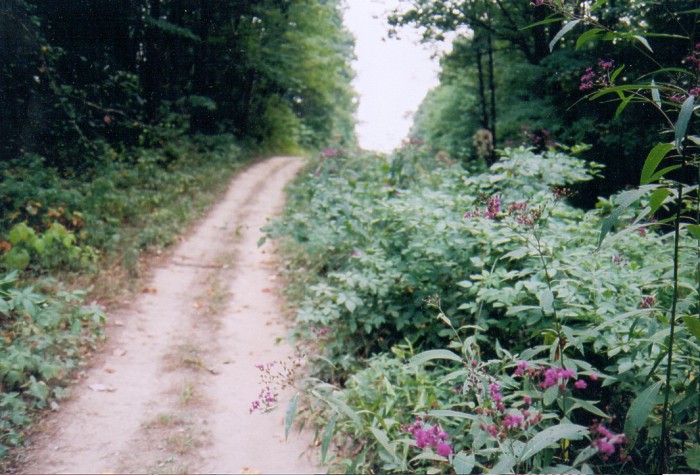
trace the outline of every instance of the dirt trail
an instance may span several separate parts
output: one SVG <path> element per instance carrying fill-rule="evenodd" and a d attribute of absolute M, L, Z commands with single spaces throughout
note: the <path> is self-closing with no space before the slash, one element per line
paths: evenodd
<path fill-rule="evenodd" d="M 283 408 L 270 415 L 250 414 L 248 409 L 260 390 L 256 364 L 288 358 L 294 351 L 282 341 L 286 329 L 276 288 L 276 263 L 267 246 L 258 249 L 259 230 L 269 217 L 280 211 L 284 201 L 283 187 L 298 171 L 303 161 L 296 158 L 273 158 L 254 165 L 236 177 L 223 201 L 218 204 L 192 235 L 180 243 L 166 263 L 155 271 L 144 292 L 136 301 L 110 316 L 110 341 L 93 366 L 72 390 L 74 395 L 48 420 L 23 471 L 30 473 L 311 473 L 318 472 L 309 437 L 292 435 L 284 442 Z"/>

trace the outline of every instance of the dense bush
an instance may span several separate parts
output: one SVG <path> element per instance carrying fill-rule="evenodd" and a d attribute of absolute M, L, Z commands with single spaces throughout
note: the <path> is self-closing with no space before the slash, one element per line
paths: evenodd
<path fill-rule="evenodd" d="M 567 205 L 564 186 L 590 179 L 595 170 L 581 160 L 559 153 L 536 155 L 526 149 L 509 149 L 488 172 L 469 176 L 458 166 L 443 164 L 414 150 L 397 155 L 393 162 L 375 157 L 336 156 L 324 158 L 295 184 L 286 216 L 269 228 L 272 236 L 281 236 L 292 267 L 306 270 L 297 286 L 299 332 L 319 337 L 317 375 L 337 386 L 310 385 L 315 416 L 330 420 L 347 458 L 334 461 L 349 470 L 422 471 L 446 463 L 459 473 L 527 471 L 648 472 L 654 465 L 654 448 L 659 436 L 659 393 L 665 373 L 672 292 L 672 233 L 650 219 L 631 222 L 655 197 L 650 189 L 632 190 L 599 202 L 596 210 L 585 212 Z M 696 418 L 697 385 L 693 375 L 699 349 L 694 321 L 688 316 L 677 329 L 676 338 L 688 343 L 676 347 L 671 383 L 677 395 L 673 400 L 673 462 L 678 469 L 697 469 L 696 448 L 689 442 Z M 697 298 L 692 242 L 684 236 L 680 307 L 690 312 Z M 426 439 L 426 431 L 446 432 L 450 439 Z M 529 378 L 513 377 L 520 364 L 527 369 Z M 406 396 L 407 388 L 419 388 L 415 399 Z M 612 229 L 601 235 L 602 222 Z M 332 434 L 322 434 L 327 447 Z M 343 437 L 356 441 L 348 447 Z M 523 421 L 521 409 L 530 413 Z"/>

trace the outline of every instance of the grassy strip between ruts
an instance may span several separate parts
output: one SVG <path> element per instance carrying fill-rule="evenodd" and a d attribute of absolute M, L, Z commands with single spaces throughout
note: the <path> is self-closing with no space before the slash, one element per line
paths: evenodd
<path fill-rule="evenodd" d="M 230 136 L 181 140 L 159 149 L 133 151 L 128 154 L 107 153 L 103 161 L 80 176 L 63 174 L 46 166 L 40 157 L 0 163 L 0 388 L 0 469 L 6 471 L 11 468 L 13 448 L 20 447 L 37 414 L 46 409 L 57 409 L 61 399 L 68 395 L 66 387 L 86 356 L 102 342 L 105 319 L 102 307 L 84 302 L 98 302 L 107 306 L 114 305 L 139 288 L 142 264 L 175 241 L 207 210 L 224 191 L 232 176 L 253 159 L 253 154 L 240 148 Z"/>

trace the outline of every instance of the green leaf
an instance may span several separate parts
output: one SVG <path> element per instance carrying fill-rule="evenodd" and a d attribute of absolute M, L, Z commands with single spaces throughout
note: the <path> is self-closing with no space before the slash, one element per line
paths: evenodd
<path fill-rule="evenodd" d="M 441 418 L 454 418 L 472 420 L 478 420 L 477 416 L 470 414 L 458 411 L 452 410 L 432 410 L 428 412 L 428 416 L 432 417 Z"/>
<path fill-rule="evenodd" d="M 550 315 L 554 313 L 554 296 L 551 290 L 546 289 L 541 292 L 538 295 L 539 302 L 543 312 L 547 315 Z"/>
<path fill-rule="evenodd" d="M 528 25 L 522 28 L 521 29 L 521 30 L 525 30 L 554 23 L 559 22 L 560 22 L 565 19 L 564 18 L 555 14 L 554 14 L 549 17 L 541 21 L 534 23 Z"/>
<path fill-rule="evenodd" d="M 608 2 L 608 0 L 598 0 L 590 7 L 589 11 L 592 12 L 594 11 Z"/>
<path fill-rule="evenodd" d="M 374 427 L 373 426 L 370 430 L 376 439 L 382 446 L 392 458 L 396 458 L 396 454 L 395 450 L 391 445 L 388 437 L 385 431 Z"/>
<path fill-rule="evenodd" d="M 686 315 L 682 317 L 682 318 L 689 330 L 700 343 L 700 318 L 694 315 Z"/>
<path fill-rule="evenodd" d="M 652 177 L 661 162 L 674 147 L 674 145 L 669 143 L 660 143 L 653 147 L 646 159 L 642 171 L 640 181 L 641 184 L 646 184 L 650 183 Z"/>
<path fill-rule="evenodd" d="M 671 171 L 675 170 L 681 167 L 680 163 L 675 165 L 672 165 L 664 168 L 661 170 L 657 172 L 651 177 L 650 182 L 653 182 L 658 180 Z"/>
<path fill-rule="evenodd" d="M 695 470 L 700 470 L 700 447 L 694 447 L 685 451 L 684 456 L 685 454 L 686 462 L 689 467 Z"/>
<path fill-rule="evenodd" d="M 454 457 L 452 464 L 455 471 L 457 475 L 467 475 L 471 473 L 475 465 L 475 458 L 473 454 L 468 455 L 467 456 L 465 452 L 461 451 Z"/>
<path fill-rule="evenodd" d="M 549 44 L 550 51 L 553 51 L 554 46 L 560 39 L 564 37 L 564 35 L 576 26 L 581 20 L 572 20 L 565 24 L 559 32 L 555 36 Z"/>
<path fill-rule="evenodd" d="M 673 193 L 667 188 L 660 188 L 653 192 L 649 200 L 650 214 L 654 214 L 661 206 L 667 197 Z"/>
<path fill-rule="evenodd" d="M 618 118 L 622 113 L 629 103 L 633 100 L 635 96 L 632 94 L 628 95 L 630 96 L 622 96 L 624 97 L 621 101 L 615 113 L 615 118 Z"/>
<path fill-rule="evenodd" d="M 564 423 L 556 426 L 550 427 L 536 434 L 525 446 L 519 461 L 524 462 L 544 449 L 552 445 L 562 439 L 573 440 L 580 440 L 588 433 L 588 429 L 584 426 L 568 423 Z"/>
<path fill-rule="evenodd" d="M 645 423 L 653 408 L 657 404 L 658 394 L 662 385 L 662 381 L 657 381 L 643 391 L 633 400 L 627 413 L 624 428 L 624 432 L 632 441 L 636 437 L 636 433 Z"/>
<path fill-rule="evenodd" d="M 595 28 L 586 31 L 578 37 L 576 44 L 576 49 L 580 48 L 589 42 L 595 41 L 599 40 L 601 35 L 605 34 L 605 30 L 599 28 Z"/>
<path fill-rule="evenodd" d="M 285 414 L 285 439 L 287 439 L 288 435 L 293 423 L 298 407 L 299 393 L 296 393 L 291 399 L 288 405 L 287 410 Z"/>
<path fill-rule="evenodd" d="M 604 419 L 608 419 L 611 417 L 595 405 L 595 403 L 588 401 L 572 398 L 574 402 L 573 408 L 581 408 L 587 411 Z"/>
<path fill-rule="evenodd" d="M 363 426 L 359 415 L 346 404 L 342 401 L 330 395 L 324 395 L 323 398 L 327 403 L 339 411 L 343 413 L 348 416 L 358 429 L 362 429 Z"/>
<path fill-rule="evenodd" d="M 515 457 L 511 454 L 503 453 L 494 467 L 490 469 L 488 473 L 493 474 L 500 474 L 513 473 L 513 466 L 515 465 L 516 461 Z"/>
<path fill-rule="evenodd" d="M 30 260 L 30 256 L 28 252 L 24 249 L 16 248 L 12 248 L 4 257 L 4 261 L 6 265 L 9 269 L 16 270 L 24 270 L 29 264 Z"/>
<path fill-rule="evenodd" d="M 606 235 L 610 232 L 621 216 L 629 206 L 638 200 L 647 192 L 647 188 L 638 188 L 640 189 L 627 191 L 620 194 L 618 198 L 618 206 L 602 223 L 598 246 L 600 247 Z"/>
<path fill-rule="evenodd" d="M 634 40 L 635 39 L 644 45 L 649 51 L 653 53 L 654 52 L 646 38 L 640 35 L 633 35 Z"/>
<path fill-rule="evenodd" d="M 458 355 L 450 350 L 439 349 L 437 350 L 429 350 L 418 354 L 411 358 L 410 361 L 411 364 L 420 365 L 432 360 L 441 359 L 445 359 L 454 361 L 459 362 L 463 362 L 463 358 Z"/>
<path fill-rule="evenodd" d="M 688 126 L 693 112 L 695 96 L 690 95 L 684 102 L 679 113 L 678 119 L 675 125 L 675 146 L 679 153 L 682 149 L 682 142 L 687 132 Z"/>
<path fill-rule="evenodd" d="M 662 107 L 662 102 L 660 94 L 658 88 L 654 87 L 652 87 L 651 92 L 652 98 L 656 104 L 659 109 L 663 108 Z M 656 85 L 654 80 L 652 78 L 651 84 L 654 86 Z"/>
<path fill-rule="evenodd" d="M 696 240 L 700 240 L 700 225 L 694 224 L 689 224 L 685 227 L 688 231 Z"/>
<path fill-rule="evenodd" d="M 334 434 L 335 426 L 337 422 L 339 415 L 335 413 L 332 418 L 329 420 L 328 424 L 323 433 L 321 445 L 321 459 L 322 463 L 325 463 L 326 458 L 330 444 Z"/>

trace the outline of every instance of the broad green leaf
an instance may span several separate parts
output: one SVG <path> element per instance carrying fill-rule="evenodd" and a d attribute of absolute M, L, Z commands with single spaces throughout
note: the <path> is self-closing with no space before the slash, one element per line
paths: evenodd
<path fill-rule="evenodd" d="M 448 350 L 442 349 L 436 350 L 429 350 L 418 354 L 411 358 L 410 361 L 411 364 L 420 365 L 432 360 L 441 359 L 445 359 L 454 361 L 459 362 L 463 362 L 463 360 L 460 356 L 453 352 Z"/>
<path fill-rule="evenodd" d="M 694 224 L 689 224 L 685 227 L 688 231 L 695 239 L 700 240 L 700 225 Z"/>
<path fill-rule="evenodd" d="M 467 475 L 471 473 L 475 465 L 475 458 L 473 454 L 468 455 L 467 456 L 465 452 L 461 451 L 454 457 L 452 464 L 455 471 L 457 475 Z"/>
<path fill-rule="evenodd" d="M 682 317 L 682 318 L 689 330 L 700 343 L 700 318 L 694 315 L 686 315 Z"/>
<path fill-rule="evenodd" d="M 411 463 L 418 461 L 424 460 L 428 460 L 440 462 L 444 462 L 448 460 L 447 458 L 441 456 L 434 453 L 428 452 L 427 452 L 419 454 L 410 460 Z"/>
<path fill-rule="evenodd" d="M 661 170 L 657 172 L 650 178 L 650 182 L 653 182 L 658 180 L 668 173 L 681 167 L 680 163 L 675 165 L 673 165 L 666 167 Z"/>
<path fill-rule="evenodd" d="M 334 434 L 336 424 L 339 416 L 338 414 L 334 414 L 329 421 L 327 426 L 324 431 L 322 438 L 321 445 L 321 460 L 323 464 L 325 462 L 329 447 Z"/>
<path fill-rule="evenodd" d="M 578 407 L 583 409 L 587 411 L 604 419 L 608 419 L 611 417 L 595 405 L 595 403 L 588 401 L 572 398 L 574 401 L 574 407 Z"/>
<path fill-rule="evenodd" d="M 478 420 L 477 416 L 470 414 L 458 411 L 452 410 L 432 410 L 428 412 L 428 416 L 432 417 L 443 418 L 454 418 L 472 420 Z"/>
<path fill-rule="evenodd" d="M 555 36 L 549 44 L 550 51 L 553 51 L 554 45 L 562 38 L 581 21 L 579 20 L 572 20 L 565 24 L 559 32 Z"/>
<path fill-rule="evenodd" d="M 643 391 L 633 400 L 627 413 L 624 428 L 624 433 L 633 441 L 637 432 L 645 423 L 653 408 L 657 404 L 658 394 L 662 385 L 662 381 L 657 381 Z"/>
<path fill-rule="evenodd" d="M 375 438 L 390 455 L 394 458 L 396 458 L 396 454 L 395 450 L 391 445 L 388 437 L 385 431 L 374 427 L 370 428 L 370 430 Z"/>
<path fill-rule="evenodd" d="M 588 433 L 588 429 L 584 426 L 568 423 L 564 423 L 556 426 L 550 427 L 536 434 L 526 445 L 520 458 L 520 462 L 524 462 L 544 449 L 552 445 L 562 439 L 573 440 L 580 440 Z"/>
<path fill-rule="evenodd" d="M 667 197 L 673 193 L 669 189 L 665 188 L 660 188 L 653 192 L 649 200 L 650 214 L 654 214 L 661 206 Z"/>
<path fill-rule="evenodd" d="M 599 40 L 601 35 L 605 34 L 605 30 L 599 28 L 595 28 L 586 31 L 578 37 L 576 44 L 576 49 L 580 48 L 589 42 L 595 41 Z"/>
<path fill-rule="evenodd" d="M 287 410 L 285 414 L 285 439 L 287 439 L 295 417 L 298 407 L 299 393 L 296 393 L 291 399 L 288 405 Z"/>
<path fill-rule="evenodd" d="M 689 95 L 687 99 L 684 102 L 679 113 L 678 119 L 675 125 L 675 146 L 679 153 L 682 149 L 682 142 L 687 132 L 688 126 L 693 112 L 695 96 Z"/>
<path fill-rule="evenodd" d="M 4 262 L 9 269 L 16 270 L 23 270 L 29 265 L 30 259 L 30 255 L 26 250 L 18 248 L 12 248 L 4 257 Z"/>
<path fill-rule="evenodd" d="M 516 462 L 515 457 L 511 454 L 503 453 L 494 467 L 490 469 L 488 473 L 493 474 L 498 474 L 513 473 L 513 468 Z"/>
<path fill-rule="evenodd" d="M 350 418 L 353 423 L 355 424 L 356 428 L 360 429 L 363 427 L 362 422 L 358 414 L 346 404 L 342 401 L 333 396 L 329 395 L 324 395 L 323 398 L 327 403 Z"/>
<path fill-rule="evenodd" d="M 539 293 L 538 296 L 539 302 L 543 312 L 547 315 L 550 315 L 554 313 L 554 296 L 551 290 L 547 289 Z"/>
<path fill-rule="evenodd" d="M 650 183 L 652 177 L 661 162 L 674 147 L 674 145 L 669 143 L 660 143 L 653 147 L 646 159 L 643 166 L 640 181 L 641 184 L 646 184 Z"/>
<path fill-rule="evenodd" d="M 623 64 L 622 66 L 618 67 L 611 75 L 610 82 L 613 83 L 620 74 L 621 74 L 625 67 Z"/>
<path fill-rule="evenodd" d="M 638 200 L 647 192 L 647 188 L 638 188 L 640 189 L 627 191 L 620 194 L 618 198 L 618 206 L 602 223 L 598 246 L 600 247 L 606 235 L 610 232 L 621 216 L 629 206 Z"/>
<path fill-rule="evenodd" d="M 684 456 L 685 454 L 686 461 L 689 467 L 695 470 L 700 471 L 700 447 L 694 447 L 685 451 Z"/>

